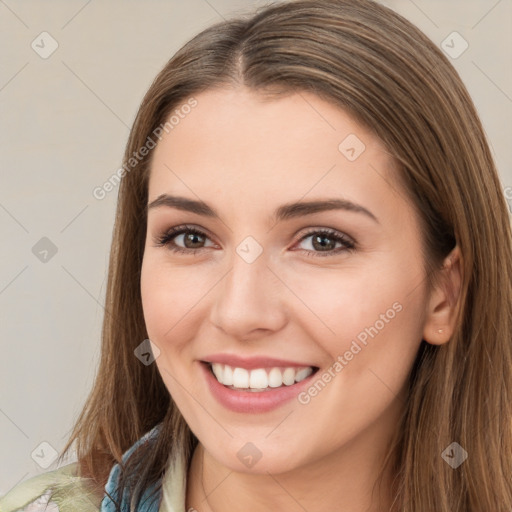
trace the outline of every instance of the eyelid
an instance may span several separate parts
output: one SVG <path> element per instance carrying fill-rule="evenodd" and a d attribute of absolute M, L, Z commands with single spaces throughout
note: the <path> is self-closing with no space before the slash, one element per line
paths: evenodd
<path fill-rule="evenodd" d="M 340 231 L 333 228 L 319 227 L 313 227 L 297 236 L 292 248 L 312 235 L 319 234 L 329 236 L 337 242 L 341 243 L 343 247 L 327 251 L 315 251 L 304 249 L 294 249 L 302 252 L 309 256 L 334 256 L 344 252 L 356 250 L 358 246 L 356 241 L 351 237 Z M 187 224 L 181 224 L 165 230 L 163 234 L 154 237 L 154 241 L 156 245 L 162 247 L 169 246 L 169 250 L 179 253 L 191 254 L 195 254 L 209 248 L 204 247 L 193 249 L 180 247 L 172 244 L 171 240 L 187 232 L 197 234 L 210 240 L 215 243 L 211 236 L 209 235 L 208 230 Z"/>
<path fill-rule="evenodd" d="M 152 239 L 157 246 L 162 246 L 171 245 L 170 239 L 171 240 L 185 233 L 190 232 L 198 234 L 213 241 L 208 231 L 202 228 L 199 228 L 193 225 L 185 224 L 181 224 L 165 230 L 162 234 L 157 235 Z M 177 246 L 173 246 L 171 250 L 180 251 L 180 248 L 183 252 L 192 253 L 205 249 L 207 247 L 195 249 L 188 249 Z"/>
<path fill-rule="evenodd" d="M 294 249 L 303 252 L 306 256 L 317 257 L 335 257 L 341 254 L 354 251 L 358 249 L 358 246 L 355 240 L 351 237 L 342 232 L 332 228 L 320 227 L 322 228 L 311 228 L 306 232 L 300 235 L 294 246 L 313 235 L 318 234 L 327 236 L 335 240 L 335 244 L 339 242 L 342 246 L 329 251 L 315 251 L 303 249 Z"/>
<path fill-rule="evenodd" d="M 332 228 L 324 227 L 315 227 L 311 228 L 307 228 L 308 230 L 300 234 L 297 239 L 297 242 L 299 242 L 313 234 L 325 234 L 330 235 L 333 237 L 339 238 L 348 243 L 356 245 L 356 241 L 351 237 L 345 233 L 336 229 Z"/>

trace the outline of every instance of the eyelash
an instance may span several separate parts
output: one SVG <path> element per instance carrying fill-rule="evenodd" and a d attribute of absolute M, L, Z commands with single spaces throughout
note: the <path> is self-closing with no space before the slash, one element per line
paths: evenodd
<path fill-rule="evenodd" d="M 334 230 L 323 228 L 312 230 L 304 234 L 300 239 L 298 243 L 312 235 L 322 235 L 327 236 L 335 242 L 341 242 L 345 247 L 336 249 L 323 253 L 320 251 L 314 251 L 303 249 L 298 250 L 305 252 L 307 256 L 314 257 L 318 256 L 323 257 L 337 255 L 342 252 L 353 252 L 356 248 L 356 244 L 345 235 Z M 191 226 L 184 225 L 171 228 L 162 235 L 156 238 L 155 242 L 158 247 L 166 247 L 170 250 L 177 253 L 195 254 L 208 247 L 193 249 L 183 248 L 171 243 L 172 239 L 181 234 L 186 233 L 191 233 L 209 238 L 207 234 L 200 230 Z"/>

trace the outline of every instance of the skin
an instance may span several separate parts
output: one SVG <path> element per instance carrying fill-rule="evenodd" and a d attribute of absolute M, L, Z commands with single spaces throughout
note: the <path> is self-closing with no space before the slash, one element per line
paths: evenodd
<path fill-rule="evenodd" d="M 199 442 L 187 476 L 187 506 L 200 512 L 246 510 L 378 512 L 390 507 L 390 474 L 384 473 L 381 490 L 374 488 L 382 460 L 396 427 L 407 392 L 406 381 L 422 339 L 435 344 L 446 343 L 453 331 L 457 304 L 450 300 L 448 291 L 460 285 L 460 254 L 454 249 L 440 287 L 427 294 L 421 249 L 421 234 L 417 213 L 398 183 L 390 156 L 378 139 L 338 107 L 306 92 L 269 100 L 245 88 L 209 90 L 196 96 L 198 105 L 159 142 L 153 153 L 149 186 L 149 204 L 164 192 L 206 202 L 219 212 L 220 220 L 164 206 L 149 209 L 146 244 L 141 274 L 141 292 L 148 335 L 161 351 L 156 363 L 167 388 Z M 210 353 L 227 353 L 248 356 L 260 355 L 308 362 L 324 372 L 349 349 L 353 340 L 397 303 L 402 308 L 307 405 L 295 399 L 274 410 L 258 414 L 231 412 L 218 403 L 210 392 L 198 364 Z M 379 222 L 361 213 L 339 209 L 276 222 L 270 220 L 273 210 L 284 203 L 337 197 L 349 200 L 371 211 Z M 194 254 L 175 253 L 155 242 L 169 228 L 186 223 L 206 233 L 206 237 L 186 246 L 183 234 L 173 240 L 180 247 L 204 247 Z M 343 244 L 328 245 L 329 255 L 313 242 L 312 228 L 331 228 L 357 242 L 355 250 L 335 252 Z M 351 133 L 365 144 L 365 149 L 355 161 L 350 162 L 337 147 Z M 235 250 L 247 236 L 252 236 L 264 250 L 254 262 L 248 264 Z M 247 442 L 253 443 L 263 456 L 249 469 L 236 456 Z"/>

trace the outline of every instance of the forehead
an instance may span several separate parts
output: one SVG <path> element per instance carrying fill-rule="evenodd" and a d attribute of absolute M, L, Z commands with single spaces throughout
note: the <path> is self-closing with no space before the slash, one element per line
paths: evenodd
<path fill-rule="evenodd" d="M 197 103 L 193 109 L 175 107 L 172 128 L 164 133 L 153 154 L 149 184 L 149 201 L 153 200 L 161 193 L 173 193 L 232 204 L 237 201 L 262 204 L 328 195 L 358 199 L 362 203 L 373 200 L 374 204 L 385 201 L 388 194 L 396 194 L 397 184 L 391 184 L 394 172 L 392 159 L 379 139 L 358 123 L 342 109 L 310 93 L 302 92 L 271 99 L 249 90 L 241 88 L 208 90 L 194 97 Z"/>

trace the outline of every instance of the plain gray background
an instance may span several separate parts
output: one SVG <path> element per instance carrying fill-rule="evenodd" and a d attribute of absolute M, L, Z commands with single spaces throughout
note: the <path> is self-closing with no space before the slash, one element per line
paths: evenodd
<path fill-rule="evenodd" d="M 19 482 L 44 471 L 52 458 L 52 449 L 60 452 L 92 384 L 99 358 L 100 336 L 108 260 L 117 188 L 101 200 L 93 198 L 92 189 L 101 185 L 119 168 L 130 125 L 143 96 L 158 71 L 182 44 L 208 25 L 267 2 L 243 0 L 135 1 L 28 1 L 0 0 L 0 167 L 1 173 L 0 206 L 1 252 L 0 285 L 0 496 Z M 442 49 L 445 40 L 452 48 L 450 58 L 462 77 L 480 113 L 505 188 L 512 187 L 511 155 L 512 81 L 512 0 L 390 0 L 383 2 L 416 24 Z M 52 48 L 51 44 L 59 44 L 54 53 L 42 59 Z"/>

